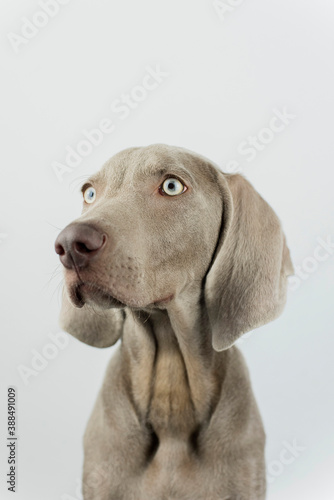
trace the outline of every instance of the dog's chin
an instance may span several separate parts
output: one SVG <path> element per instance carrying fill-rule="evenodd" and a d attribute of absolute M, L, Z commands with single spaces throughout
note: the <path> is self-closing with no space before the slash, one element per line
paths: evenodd
<path fill-rule="evenodd" d="M 126 304 L 120 301 L 107 292 L 98 287 L 98 286 L 86 283 L 81 283 L 71 287 L 69 293 L 70 299 L 75 307 L 82 308 L 86 304 L 102 309 L 118 308 L 122 308 L 126 307 Z"/>
<path fill-rule="evenodd" d="M 154 300 L 145 302 L 144 301 L 129 297 L 121 300 L 110 293 L 110 291 L 89 282 L 80 282 L 76 283 L 68 284 L 68 293 L 70 300 L 75 307 L 81 308 L 86 304 L 98 309 L 106 309 L 117 308 L 121 309 L 127 307 L 134 309 L 165 309 L 175 296 L 172 294 L 158 300 Z"/>

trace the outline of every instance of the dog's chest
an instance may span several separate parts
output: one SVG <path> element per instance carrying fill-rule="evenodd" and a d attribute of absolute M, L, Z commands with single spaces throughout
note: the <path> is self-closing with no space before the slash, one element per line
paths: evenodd
<path fill-rule="evenodd" d="M 159 331 L 151 335 L 138 328 L 132 332 L 129 343 L 130 352 L 129 357 L 130 372 L 132 392 L 136 405 L 140 412 L 143 419 L 151 425 L 160 438 L 164 435 L 177 435 L 181 438 L 187 438 L 193 431 L 196 426 L 195 409 L 192 400 L 187 371 L 184 360 L 180 351 L 177 340 L 168 325 L 164 325 Z"/>
<path fill-rule="evenodd" d="M 161 435 L 188 435 L 196 427 L 195 410 L 191 398 L 190 390 L 185 367 L 184 362 L 181 355 L 175 347 L 157 355 L 157 357 L 154 368 L 154 373 L 152 379 L 152 394 L 149 407 L 148 418 L 156 432 Z"/>

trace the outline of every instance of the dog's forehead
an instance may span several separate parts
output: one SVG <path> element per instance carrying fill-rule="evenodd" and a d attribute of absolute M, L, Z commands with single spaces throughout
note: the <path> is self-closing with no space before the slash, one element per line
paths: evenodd
<path fill-rule="evenodd" d="M 111 186 L 116 190 L 122 187 L 125 183 L 133 185 L 138 182 L 160 177 L 169 173 L 182 176 L 196 184 L 211 180 L 216 180 L 216 173 L 214 168 L 208 166 L 207 160 L 193 153 L 181 148 L 159 144 L 145 147 L 127 149 L 118 153 L 108 160 L 94 177 L 95 181 L 105 183 Z"/>
<path fill-rule="evenodd" d="M 114 187 L 115 189 L 119 189 L 123 185 L 125 177 L 133 167 L 133 160 L 134 154 L 137 148 L 132 148 L 130 149 L 124 150 L 118 153 L 109 159 L 101 168 L 93 178 L 97 183 L 102 182 L 103 184 L 107 184 Z"/>
<path fill-rule="evenodd" d="M 159 147 L 154 146 L 145 148 L 138 152 L 135 159 L 135 163 L 132 167 L 132 177 L 135 182 L 152 178 L 159 178 L 168 174 L 173 174 L 193 180 L 194 166 L 190 163 L 186 165 L 182 156 L 182 153 L 175 148 Z"/>

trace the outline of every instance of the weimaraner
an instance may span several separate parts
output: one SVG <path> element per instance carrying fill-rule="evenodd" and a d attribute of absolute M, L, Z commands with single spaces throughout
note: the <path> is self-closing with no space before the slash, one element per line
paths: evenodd
<path fill-rule="evenodd" d="M 65 269 L 65 285 L 60 322 L 63 329 L 87 344 L 101 348 L 111 346 L 121 339 L 118 349 L 111 360 L 84 437 L 85 454 L 83 480 L 84 500 L 264 500 L 266 487 L 264 455 L 265 436 L 261 419 L 252 391 L 246 365 L 240 352 L 233 344 L 244 333 L 271 321 L 281 313 L 286 300 L 287 276 L 294 271 L 279 220 L 271 208 L 241 175 L 224 174 L 207 159 L 184 149 L 161 144 L 124 150 L 115 155 L 82 188 L 84 203 L 82 215 L 63 230 L 56 240 L 55 248 Z"/>

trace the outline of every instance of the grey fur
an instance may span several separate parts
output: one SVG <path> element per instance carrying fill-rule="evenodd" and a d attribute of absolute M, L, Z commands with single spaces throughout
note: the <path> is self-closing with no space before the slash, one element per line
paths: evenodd
<path fill-rule="evenodd" d="M 62 328 L 84 342 L 97 347 L 107 347 L 122 339 L 117 351 L 111 360 L 84 437 L 85 457 L 83 483 L 84 500 L 263 500 L 265 496 L 264 431 L 242 354 L 233 345 L 240 335 L 277 317 L 283 309 L 286 297 L 287 277 L 293 270 L 280 222 L 270 207 L 241 175 L 225 175 L 207 159 L 184 149 L 162 145 L 124 150 L 111 158 L 91 181 L 97 192 L 97 201 L 84 207 L 82 216 L 74 222 L 89 222 L 108 235 L 108 243 L 101 257 L 80 273 L 81 281 L 97 287 L 125 304 L 124 308 L 110 308 L 100 294 L 83 288 L 82 293 L 86 303 L 81 309 L 73 306 L 68 293 L 78 282 L 76 271 L 66 270 L 61 322 Z M 189 188 L 182 194 L 172 197 L 159 195 L 158 187 L 169 176 L 177 176 Z"/>

